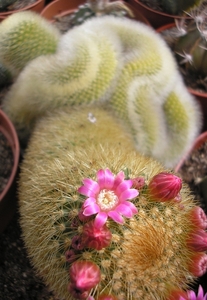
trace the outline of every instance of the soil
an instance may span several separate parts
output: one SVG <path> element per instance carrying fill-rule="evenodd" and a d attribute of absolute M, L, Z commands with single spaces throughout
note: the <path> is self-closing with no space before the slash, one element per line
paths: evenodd
<path fill-rule="evenodd" d="M 0 236 L 0 299 L 5 300 L 58 300 L 49 290 L 42 280 L 36 273 L 29 260 L 21 235 L 21 229 L 19 225 L 19 213 L 17 211 L 8 227 Z M 183 167 L 180 171 L 180 175 L 186 183 L 188 183 L 193 194 L 207 213 L 207 203 L 202 194 L 198 183 L 200 182 L 204 175 L 207 175 L 207 154 L 206 156 L 207 144 L 204 149 L 193 154 L 193 156 L 188 159 Z M 196 291 L 198 290 L 198 286 L 200 283 L 203 287 L 205 292 L 207 292 L 207 273 L 197 281 L 192 288 Z M 3 98 L 9 87 L 7 87 L 0 89 L 0 105 Z"/>

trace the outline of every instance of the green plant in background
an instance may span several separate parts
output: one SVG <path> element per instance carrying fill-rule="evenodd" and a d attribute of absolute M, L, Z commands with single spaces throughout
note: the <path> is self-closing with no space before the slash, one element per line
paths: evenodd
<path fill-rule="evenodd" d="M 14 77 L 18 75 L 21 71 L 30 61 L 39 56 L 42 55 L 55 53 L 60 36 L 60 34 L 56 27 L 48 22 L 38 14 L 31 11 L 25 11 L 23 12 L 15 13 L 8 17 L 0 23 L 0 59 L 10 71 Z"/>
<path fill-rule="evenodd" d="M 206 31 L 207 27 L 206 25 L 207 17 L 206 19 L 207 8 L 195 15 L 191 21 L 185 22 L 182 19 L 182 25 L 180 21 L 177 24 L 178 32 L 178 36 L 175 40 L 172 49 L 175 53 L 178 62 L 186 71 L 199 76 L 204 79 L 207 75 L 207 50 Z"/>
<path fill-rule="evenodd" d="M 207 218 L 202 209 L 197 206 L 187 186 L 182 183 L 181 179 L 152 159 L 143 156 L 134 151 L 132 139 L 117 119 L 104 107 L 87 106 L 80 109 L 63 108 L 44 117 L 39 121 L 31 136 L 21 167 L 18 192 L 23 238 L 31 261 L 38 273 L 60 299 L 69 300 L 75 299 L 100 300 L 158 299 L 160 300 L 191 299 L 187 297 L 186 288 L 207 271 L 206 236 Z"/>
<path fill-rule="evenodd" d="M 110 15 L 110 14 L 121 17 L 122 16 L 128 15 L 132 17 L 134 15 L 133 14 L 123 1 L 115 1 L 110 3 L 109 0 L 105 1 L 105 0 L 98 1 L 100 0 L 88 0 L 86 4 L 80 5 L 75 13 L 71 15 L 70 22 L 70 26 L 72 27 L 84 23 L 86 20 L 96 16 Z"/>
<path fill-rule="evenodd" d="M 198 6 L 199 5 L 204 1 L 202 0 L 159 0 L 165 12 L 169 13 L 173 15 L 177 15 L 184 14 L 182 13 L 188 11 L 191 9 Z"/>
<path fill-rule="evenodd" d="M 13 4 L 16 0 L 0 0 L 0 11 L 6 9 L 9 5 Z"/>
<path fill-rule="evenodd" d="M 137 150 L 147 155 L 154 157 L 169 167 L 174 166 L 189 147 L 199 131 L 200 125 L 200 111 L 194 99 L 187 90 L 178 72 L 174 57 L 164 41 L 153 29 L 146 25 L 127 18 L 122 19 L 112 16 L 103 16 L 99 18 L 94 18 L 74 28 L 61 37 L 56 54 L 38 57 L 29 63 L 20 74 L 3 101 L 3 107 L 15 125 L 21 140 L 26 140 L 32 131 L 37 119 L 41 118 L 47 111 L 52 111 L 60 107 L 106 102 L 114 113 L 133 136 Z"/>

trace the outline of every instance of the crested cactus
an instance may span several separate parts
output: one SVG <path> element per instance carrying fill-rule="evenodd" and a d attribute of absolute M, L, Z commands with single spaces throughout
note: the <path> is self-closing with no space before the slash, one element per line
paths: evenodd
<path fill-rule="evenodd" d="M 154 157 L 159 160 L 167 166 L 171 167 L 175 165 L 191 144 L 200 129 L 200 112 L 194 99 L 187 90 L 178 72 L 174 57 L 164 41 L 154 30 L 144 24 L 126 18 L 122 19 L 112 16 L 90 19 L 83 24 L 72 29 L 62 36 L 56 54 L 38 57 L 29 63 L 21 73 L 3 101 L 3 107 L 15 125 L 21 140 L 26 140 L 30 134 L 37 119 L 44 115 L 48 111 L 52 111 L 62 106 L 74 106 L 84 104 L 90 105 L 94 102 L 106 102 L 132 134 L 138 151 Z"/>
<path fill-rule="evenodd" d="M 133 142 L 120 123 L 109 111 L 102 107 L 87 106 L 80 109 L 65 108 L 43 117 L 38 123 L 33 132 L 21 166 L 19 182 L 19 201 L 20 219 L 25 245 L 32 263 L 38 273 L 59 298 L 65 300 L 83 299 L 92 300 L 122 300 L 149 299 L 164 300 L 187 299 L 195 299 L 195 294 L 187 291 L 188 287 L 207 270 L 206 238 L 207 218 L 203 210 L 197 206 L 188 188 L 181 179 L 154 160 L 143 156 L 134 151 Z M 199 287 L 199 297 L 204 292 Z"/>
<path fill-rule="evenodd" d="M 37 57 L 41 55 L 54 53 L 56 50 L 60 35 L 59 31 L 53 25 L 48 22 L 38 14 L 34 12 L 30 11 L 25 11 L 13 14 L 8 17 L 0 23 L 0 59 L 5 65 L 10 70 L 14 77 L 18 75 L 23 68 L 32 60 Z"/>

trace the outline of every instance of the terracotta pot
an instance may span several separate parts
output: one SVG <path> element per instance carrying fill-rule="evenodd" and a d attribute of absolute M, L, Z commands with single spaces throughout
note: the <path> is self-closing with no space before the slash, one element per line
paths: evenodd
<path fill-rule="evenodd" d="M 12 123 L 5 113 L 0 109 L 0 132 L 5 136 L 8 141 L 8 142 L 11 147 L 13 155 L 13 165 L 11 173 L 7 183 L 5 187 L 1 193 L 0 194 L 0 233 L 2 233 L 14 214 L 16 209 L 16 180 L 18 172 L 19 161 L 20 155 L 20 148 L 18 139 L 17 134 L 14 127 Z"/>
<path fill-rule="evenodd" d="M 5 18 L 14 13 L 27 10 L 31 10 L 39 13 L 43 10 L 45 4 L 45 0 L 38 0 L 33 4 L 29 5 L 21 9 L 9 11 L 7 12 L 0 12 L 0 21 L 4 20 Z"/>
<path fill-rule="evenodd" d="M 206 132 L 201 133 L 195 140 L 193 144 L 189 150 L 186 154 L 180 161 L 175 168 L 175 172 L 178 172 L 181 168 L 186 160 L 190 155 L 193 151 L 199 149 L 206 141 L 207 143 L 207 131 L 204 131 Z"/>
<path fill-rule="evenodd" d="M 69 14 L 74 12 L 77 8 L 80 5 L 85 3 L 87 1 L 83 0 L 68 1 L 64 0 L 54 0 L 45 7 L 41 13 L 41 15 L 52 22 L 56 21 L 55 20 L 55 17 L 61 17 Z M 128 3 L 126 3 L 129 8 L 133 11 L 135 19 L 144 23 L 150 26 L 151 25 L 148 21 L 135 7 Z"/>
<path fill-rule="evenodd" d="M 168 24 L 174 22 L 174 19 L 181 19 L 182 17 L 183 16 L 171 15 L 163 12 L 157 11 L 145 5 L 141 2 L 138 0 L 125 0 L 126 2 L 130 4 L 138 10 L 149 22 L 152 26 L 152 27 L 157 29 L 158 28 L 166 24 Z M 187 18 L 192 19 L 189 17 L 184 17 Z"/>
<path fill-rule="evenodd" d="M 188 86 L 188 91 L 196 98 L 201 108 L 203 116 L 203 123 L 202 132 L 206 131 L 207 129 L 207 93 L 205 92 L 195 90 L 189 87 Z M 172 24 L 167 24 L 156 29 L 158 30 L 155 30 L 159 33 L 163 32 L 164 31 L 172 28 L 176 26 L 175 23 L 170 23 Z"/>

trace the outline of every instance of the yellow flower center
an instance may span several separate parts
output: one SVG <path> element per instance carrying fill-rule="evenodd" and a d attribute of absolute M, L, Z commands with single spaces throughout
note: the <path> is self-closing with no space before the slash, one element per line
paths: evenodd
<path fill-rule="evenodd" d="M 97 198 L 97 204 L 100 206 L 101 210 L 106 211 L 110 210 L 116 206 L 119 200 L 118 199 L 118 198 L 114 192 L 110 190 L 102 189 Z"/>

